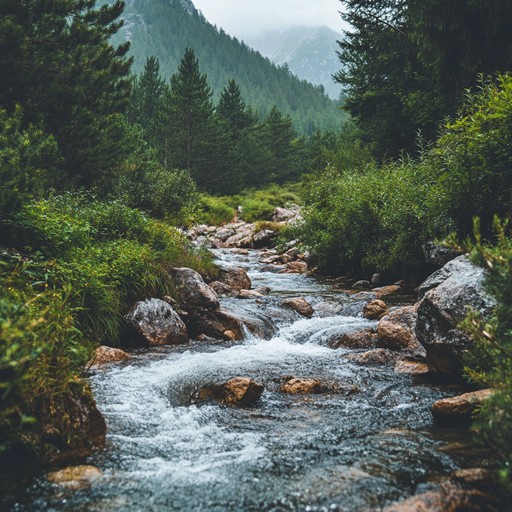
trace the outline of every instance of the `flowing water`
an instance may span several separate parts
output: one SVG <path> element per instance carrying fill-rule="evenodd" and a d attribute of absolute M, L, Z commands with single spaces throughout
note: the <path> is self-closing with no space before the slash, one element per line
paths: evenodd
<path fill-rule="evenodd" d="M 90 378 L 98 406 L 106 418 L 108 429 L 107 448 L 87 461 L 103 470 L 104 477 L 90 489 L 75 492 L 56 489 L 40 481 L 29 489 L 29 503 L 16 505 L 13 510 L 78 511 L 374 511 L 394 501 L 434 487 L 441 478 L 456 469 L 481 463 L 479 452 L 469 451 L 463 431 L 433 430 L 430 405 L 451 391 L 413 382 L 409 376 L 395 374 L 391 367 L 360 367 L 342 358 L 349 350 L 333 350 L 328 347 L 329 339 L 376 324 L 357 315 L 361 304 L 328 285 L 305 275 L 279 274 L 258 263 L 258 252 L 243 256 L 220 250 L 217 254 L 223 265 L 246 266 L 254 286 L 269 286 L 273 293 L 263 300 L 222 299 L 223 306 L 262 321 L 270 339 L 256 338 L 248 333 L 244 342 L 193 343 L 183 347 L 169 347 L 137 352 L 129 362 L 96 371 Z M 191 405 L 192 391 L 207 383 L 220 383 L 237 376 L 250 377 L 266 385 L 259 403 L 250 409 L 229 408 L 213 404 Z M 340 388 L 338 392 L 319 395 L 291 396 L 278 391 L 284 376 L 315 377 Z M 280 307 L 283 297 L 304 296 L 321 312 L 309 320 Z"/>

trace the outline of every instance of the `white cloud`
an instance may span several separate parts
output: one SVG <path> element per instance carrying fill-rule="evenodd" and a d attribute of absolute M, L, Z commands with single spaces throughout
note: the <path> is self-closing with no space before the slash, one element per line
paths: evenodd
<path fill-rule="evenodd" d="M 339 12 L 342 6 L 340 0 L 193 0 L 194 4 L 211 23 L 223 28 L 227 32 L 240 38 L 253 36 L 269 30 L 296 25 L 326 25 L 338 32 L 343 31 L 344 23 L 341 19 Z"/>

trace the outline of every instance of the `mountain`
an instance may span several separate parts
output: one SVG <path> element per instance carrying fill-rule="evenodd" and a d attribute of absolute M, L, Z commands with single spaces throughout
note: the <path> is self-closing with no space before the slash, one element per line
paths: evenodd
<path fill-rule="evenodd" d="M 199 60 L 201 71 L 207 73 L 209 84 L 214 91 L 214 100 L 218 99 L 229 79 L 234 78 L 239 85 L 245 101 L 261 116 L 268 115 L 274 103 L 281 112 L 290 116 L 299 132 L 310 134 L 319 129 L 339 129 L 346 118 L 339 105 L 325 94 L 321 86 L 316 86 L 295 77 L 286 66 L 279 67 L 243 42 L 227 34 L 207 21 L 190 0 L 127 0 L 124 13 L 125 25 L 114 38 L 114 43 L 131 41 L 131 54 L 134 58 L 133 70 L 137 74 L 141 72 L 148 56 L 159 58 L 162 75 L 166 79 L 176 72 L 181 58 L 187 47 L 192 47 Z"/>
<path fill-rule="evenodd" d="M 303 27 L 295 26 L 284 30 L 266 32 L 260 36 L 245 39 L 246 43 L 279 66 L 288 65 L 291 72 L 300 78 L 317 85 L 322 85 L 329 96 L 334 99 L 338 99 L 341 91 L 341 86 L 333 81 L 332 75 L 339 70 L 340 64 L 336 52 L 338 48 L 337 40 L 341 39 L 341 34 L 336 33 L 327 26 L 315 27 Z"/>

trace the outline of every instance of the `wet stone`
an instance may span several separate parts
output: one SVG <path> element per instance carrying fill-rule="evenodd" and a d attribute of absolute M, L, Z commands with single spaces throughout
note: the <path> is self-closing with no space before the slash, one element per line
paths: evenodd
<path fill-rule="evenodd" d="M 77 490 L 87 488 L 94 484 L 96 482 L 102 478 L 102 472 L 94 466 L 86 465 L 81 465 L 65 468 L 48 474 L 47 478 L 50 483 L 72 490 Z"/>
<path fill-rule="evenodd" d="M 191 401 L 195 403 L 206 401 L 215 401 L 227 406 L 246 407 L 251 407 L 256 404 L 264 390 L 264 386 L 250 378 L 242 377 L 237 377 L 227 381 L 222 384 L 211 384 L 203 386 L 193 394 Z"/>

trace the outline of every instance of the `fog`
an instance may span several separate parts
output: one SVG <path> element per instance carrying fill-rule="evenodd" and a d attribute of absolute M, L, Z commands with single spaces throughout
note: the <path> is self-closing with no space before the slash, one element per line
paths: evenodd
<path fill-rule="evenodd" d="M 284 28 L 294 25 L 309 25 L 313 26 L 326 25 L 337 32 L 341 32 L 345 25 L 340 16 L 339 12 L 343 6 L 339 0 L 192 0 L 197 9 L 201 10 L 208 21 L 222 28 L 230 34 L 239 38 L 252 37 L 269 30 Z"/>

